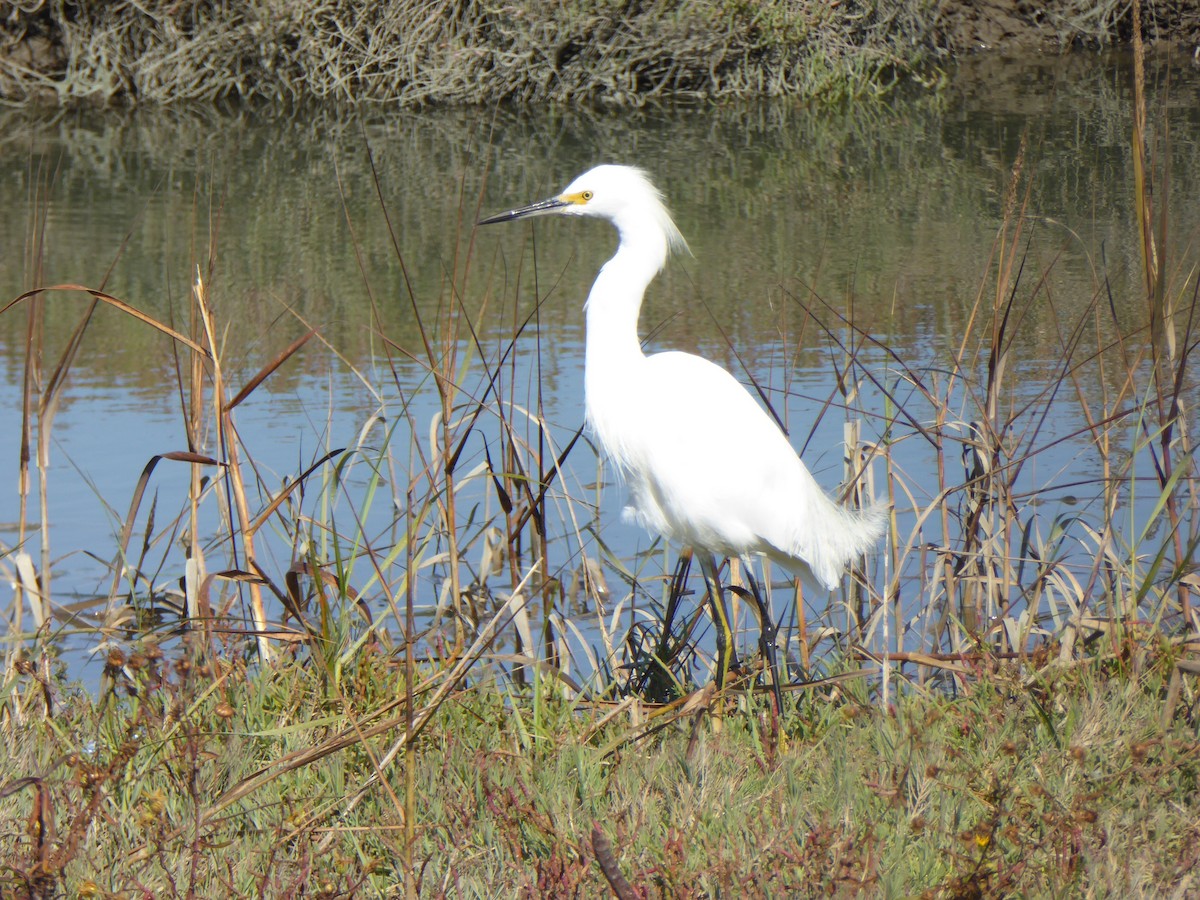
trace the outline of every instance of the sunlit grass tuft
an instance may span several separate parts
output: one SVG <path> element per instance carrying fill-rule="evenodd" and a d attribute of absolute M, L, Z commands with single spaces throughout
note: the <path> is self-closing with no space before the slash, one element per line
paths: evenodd
<path fill-rule="evenodd" d="M 1177 719 L 1164 730 L 1158 719 L 1167 660 L 1147 657 L 1140 676 L 1093 664 L 1030 678 L 1018 663 L 974 673 L 955 695 L 905 693 L 890 710 L 878 709 L 861 679 L 812 696 L 801 717 L 774 724 L 767 705 L 743 698 L 718 735 L 705 728 L 702 708 L 641 739 L 630 709 L 596 728 L 605 707 L 581 708 L 546 687 L 513 705 L 513 692 L 490 678 L 453 691 L 424 728 L 413 759 L 419 821 L 411 853 L 420 895 L 600 894 L 607 883 L 592 846 L 598 826 L 621 873 L 636 890 L 657 895 L 767 891 L 960 896 L 972 886 L 984 895 L 1106 892 L 1147 897 L 1182 881 L 1197 862 L 1194 796 L 1200 761 L 1194 726 Z M 30 672 L 10 684 L 9 707 L 27 722 L 3 750 L 6 771 L 34 773 L 8 780 L 0 793 L 5 895 L 36 896 L 35 884 L 58 884 L 71 895 L 93 882 L 109 893 L 143 888 L 163 897 L 229 892 L 239 896 L 276 896 L 302 888 L 323 895 L 391 896 L 403 889 L 406 867 L 399 772 L 356 799 L 385 746 L 405 730 L 400 720 L 366 741 L 351 740 L 316 763 L 285 767 L 234 806 L 221 808 L 218 796 L 252 780 L 263 765 L 303 753 L 360 723 L 367 731 L 373 707 L 403 692 L 403 670 L 367 651 L 346 674 L 347 696 L 337 696 L 314 667 L 277 664 L 269 669 L 178 664 L 141 646 L 126 663 L 104 705 L 53 684 L 54 716 L 45 716 L 45 686 Z"/>

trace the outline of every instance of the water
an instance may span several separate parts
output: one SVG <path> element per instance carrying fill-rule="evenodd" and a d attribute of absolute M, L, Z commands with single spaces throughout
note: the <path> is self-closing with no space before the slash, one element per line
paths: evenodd
<path fill-rule="evenodd" d="M 560 448 L 582 422 L 582 298 L 615 239 L 603 223 L 555 221 L 471 231 L 476 216 L 548 196 L 595 162 L 632 162 L 647 168 L 664 191 L 694 256 L 674 261 L 650 290 L 641 322 L 653 345 L 704 353 L 763 385 L 819 480 L 831 488 L 842 478 L 842 413 L 832 408 L 812 427 L 815 409 L 841 401 L 834 375 L 843 355 L 811 317 L 815 313 L 843 338 L 839 314 L 886 344 L 915 372 L 936 372 L 957 349 L 980 295 L 990 304 L 995 244 L 1011 170 L 1023 143 L 1027 179 L 1025 289 L 1045 276 L 1043 290 L 1020 324 L 1013 360 L 1015 403 L 1041 389 L 1062 359 L 1061 323 L 1081 319 L 1107 278 L 1123 325 L 1139 322 L 1136 226 L 1131 211 L 1130 76 L 1119 59 L 1080 55 L 1061 60 L 979 61 L 954 79 L 942 106 L 923 98 L 897 99 L 890 108 L 818 113 L 784 104 L 607 111 L 372 113 L 361 121 L 275 121 L 249 113 L 157 112 L 6 113 L 0 150 L 0 298 L 12 298 L 35 284 L 72 283 L 100 287 L 162 321 L 186 327 L 189 291 L 199 266 L 218 311 L 226 381 L 240 386 L 310 326 L 321 334 L 271 376 L 237 411 L 237 425 L 268 494 L 329 450 L 355 445 L 362 427 L 383 410 L 407 437 L 406 409 L 422 443 L 438 406 L 429 377 L 404 354 L 423 358 L 421 335 L 395 247 L 428 331 L 458 294 L 490 361 L 497 360 L 527 316 L 503 383 L 512 401 L 543 413 Z M 109 588 L 118 533 L 143 468 L 154 454 L 187 449 L 171 344 L 155 331 L 103 306 L 87 330 L 52 429 L 49 504 L 53 598 L 96 611 Z M 1200 77 L 1193 67 L 1155 69 L 1155 95 L 1167 117 L 1173 215 L 1170 245 L 1183 248 L 1196 234 Z M 612 485 L 598 491 L 591 449 L 580 445 L 565 479 L 582 517 L 598 497 L 599 520 L 582 522 L 582 539 L 556 534 L 555 576 L 576 583 L 583 555 L 602 559 L 597 533 L 618 559 L 635 561 L 651 539 L 616 521 L 621 495 Z M 16 544 L 16 482 L 26 317 L 20 306 L 0 316 L 0 463 L 10 476 L 0 503 L 0 543 Z M 1078 404 L 1065 391 L 1025 478 L 1051 504 L 1080 491 L 1055 485 L 1097 474 L 1080 441 L 1052 442 L 1078 428 Z M 153 497 L 156 533 L 185 506 L 188 467 L 164 461 L 152 477 L 132 543 L 140 546 Z M 50 372 L 86 302 L 80 295 L 55 293 L 46 304 L 44 372 Z M 927 499 L 936 493 L 930 449 L 901 421 L 894 457 Z M 368 531 L 394 541 L 404 479 L 396 478 L 371 503 Z M 177 532 L 168 529 L 145 557 L 156 584 L 169 584 L 182 574 Z M 884 353 L 867 347 L 861 356 L 879 382 L 918 411 L 917 393 Z M 293 551 L 285 540 L 263 536 L 260 562 L 281 581 Z M 491 422 L 466 447 L 463 472 L 499 450 Z M 660 554 L 632 564 L 648 578 L 663 569 Z M 885 405 L 868 381 L 861 403 L 868 411 Z M 97 644 L 90 632 L 65 643 L 85 652 Z M 487 381 L 477 365 L 463 385 L 477 391 Z M 1081 389 L 1098 401 L 1105 386 L 1092 378 Z M 40 261 L 30 239 L 45 218 Z M 884 424 L 868 419 L 863 437 L 878 438 Z M 220 531 L 215 502 L 204 527 Z M 607 576 L 619 597 L 620 574 L 610 565 Z M 350 483 L 369 490 L 361 468 Z M 25 547 L 40 561 L 36 534 Z"/>

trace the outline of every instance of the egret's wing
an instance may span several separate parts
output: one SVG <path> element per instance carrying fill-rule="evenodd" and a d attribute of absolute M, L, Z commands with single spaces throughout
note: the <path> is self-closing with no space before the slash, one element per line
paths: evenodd
<path fill-rule="evenodd" d="M 747 552 L 762 551 L 759 541 L 789 541 L 790 527 L 822 493 L 775 422 L 727 371 L 699 357 L 683 353 L 663 353 L 649 358 L 648 381 L 654 387 L 643 394 L 641 415 L 645 437 L 642 453 L 666 516 L 685 524 L 696 540 L 709 536 L 708 546 L 726 551 Z"/>

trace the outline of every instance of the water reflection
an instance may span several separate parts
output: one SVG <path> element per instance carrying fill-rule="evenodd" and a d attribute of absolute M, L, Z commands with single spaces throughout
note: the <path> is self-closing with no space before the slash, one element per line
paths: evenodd
<path fill-rule="evenodd" d="M 202 271 L 224 326 L 224 353 L 231 380 L 246 379 L 310 326 L 322 336 L 277 372 L 239 413 L 242 433 L 258 451 L 265 485 L 277 484 L 331 447 L 348 445 L 379 403 L 361 383 L 396 384 L 416 423 L 426 423 L 436 410 L 422 365 L 393 366 L 389 353 L 424 357 L 420 322 L 433 334 L 449 310 L 460 310 L 478 325 L 479 342 L 496 359 L 525 319 L 537 322 L 515 344 L 528 380 L 505 388 L 531 409 L 540 402 L 564 439 L 580 424 L 582 298 L 614 239 L 601 223 L 542 223 L 501 233 L 474 234 L 476 214 L 549 194 L 597 161 L 633 162 L 653 171 L 695 256 L 673 263 L 647 296 L 642 325 L 655 344 L 702 352 L 786 395 L 772 395 L 824 484 L 840 479 L 840 421 L 831 415 L 810 435 L 812 407 L 838 398 L 831 374 L 840 354 L 812 318 L 834 325 L 841 314 L 891 346 L 915 370 L 957 349 L 979 298 L 988 294 L 1004 194 L 1023 140 L 1029 182 L 1026 268 L 1045 280 L 1045 301 L 1027 310 L 1014 351 L 1021 384 L 1032 385 L 1062 362 L 1061 323 L 1080 320 L 1103 290 L 1129 297 L 1139 268 L 1131 206 L 1129 77 L 1119 60 L 1076 56 L 1029 62 L 974 60 L 940 103 L 914 97 L 884 109 L 851 108 L 835 115 L 778 104 L 643 110 L 455 111 L 374 115 L 361 121 L 267 121 L 245 111 L 77 112 L 45 117 L 9 110 L 0 129 L 0 199 L 10 214 L 0 221 L 0 297 L 63 281 L 100 286 L 164 321 L 185 322 L 193 273 Z M 80 549 L 109 557 L 120 514 L 148 455 L 184 446 L 174 359 L 165 338 L 103 308 L 88 329 L 54 433 L 50 518 L 58 556 L 56 591 L 90 595 L 104 579 Z M 1169 143 L 1174 247 L 1195 234 L 1200 78 L 1189 68 L 1170 70 Z M 14 309 L 0 319 L 0 387 L 7 421 L 19 420 L 25 316 Z M 66 342 L 81 309 L 79 297 L 56 294 L 46 307 L 46 366 Z M 604 537 L 627 554 L 648 541 L 616 527 Z M 0 539 L 11 547 L 17 502 L 8 494 Z M 0 435 L 0 457 L 16 467 L 17 428 Z M 1142 312 L 1120 301 L 1116 317 L 1132 330 Z M 604 495 L 605 514 L 618 505 L 615 491 Z M 911 467 L 931 464 L 912 448 Z"/>
<path fill-rule="evenodd" d="M 1090 289 L 1099 246 L 1119 254 L 1130 248 L 1128 79 L 1122 67 L 1068 56 L 1033 66 L 1002 65 L 1007 76 L 955 80 L 945 110 L 917 98 L 891 108 L 820 113 L 779 105 L 602 112 L 577 109 L 538 116 L 460 111 L 397 115 L 360 122 L 264 122 L 247 113 L 225 116 L 195 112 L 75 113 L 40 121 L 25 112 L 8 112 L 0 189 L 10 215 L 0 225 L 6 259 L 0 289 L 8 297 L 40 280 L 20 258 L 40 202 L 47 205 L 47 231 L 40 281 L 98 284 L 112 265 L 108 290 L 159 316 L 184 301 L 194 264 L 211 271 L 211 290 L 245 328 L 230 336 L 233 358 L 257 359 L 270 348 L 280 316 L 302 315 L 353 360 L 370 355 L 368 292 L 377 298 L 381 329 L 407 347 L 416 338 L 381 201 L 423 309 L 436 307 L 453 266 L 465 267 L 476 210 L 549 193 L 597 161 L 634 162 L 654 171 L 697 258 L 676 266 L 648 302 L 647 325 L 677 317 L 663 337 L 687 346 L 718 345 L 711 318 L 752 352 L 789 312 L 771 292 L 778 285 L 840 299 L 852 290 L 858 310 L 905 344 L 921 328 L 952 335 L 984 271 L 1000 213 L 1001 199 L 1022 135 L 1028 135 L 1034 184 L 1028 209 L 1047 224 L 1039 253 L 1066 251 L 1058 276 L 1082 278 Z M 578 298 L 612 241 L 601 229 L 558 229 L 537 248 L 541 280 L 557 284 L 560 299 L 542 309 L 542 326 L 553 333 L 578 331 Z M 1177 197 L 1190 197 L 1195 165 L 1191 142 L 1200 105 L 1185 100 L 1196 88 L 1185 69 L 1172 83 L 1172 182 Z M 148 378 L 145 339 L 119 319 L 99 323 L 95 338 L 105 352 L 101 370 Z M 495 286 L 492 247 L 501 241 L 512 265 L 525 236 L 488 237 L 471 259 L 474 281 L 463 299 L 473 311 Z M 0 324 L 6 344 L 22 329 L 11 316 Z M 507 330 L 510 314 L 495 308 L 490 325 Z M 1109 257 L 1110 271 L 1133 262 Z M 712 313 L 679 315 L 702 304 Z M 377 190 L 366 147 L 378 168 Z"/>

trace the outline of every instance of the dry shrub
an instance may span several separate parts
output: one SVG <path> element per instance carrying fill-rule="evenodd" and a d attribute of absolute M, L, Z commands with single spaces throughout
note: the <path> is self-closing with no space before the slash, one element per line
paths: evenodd
<path fill-rule="evenodd" d="M 151 103 L 232 99 L 290 104 L 303 99 L 401 104 L 571 101 L 588 98 L 635 104 L 659 96 L 847 96 L 886 89 L 890 72 L 913 72 L 928 57 L 923 1 L 894 4 L 880 0 L 844 5 L 687 0 L 683 3 L 592 1 L 571 4 L 516 2 L 445 3 L 416 0 L 385 4 L 356 0 L 247 3 L 208 0 L 68 3 L 63 0 L 25 0 L 0 25 L 0 96 L 17 102 L 42 94 L 61 101 L 81 99 Z"/>

